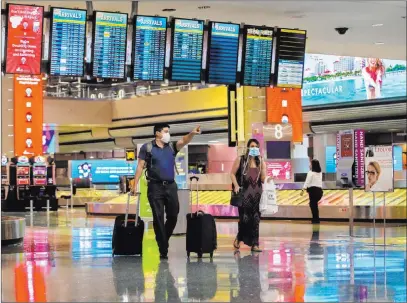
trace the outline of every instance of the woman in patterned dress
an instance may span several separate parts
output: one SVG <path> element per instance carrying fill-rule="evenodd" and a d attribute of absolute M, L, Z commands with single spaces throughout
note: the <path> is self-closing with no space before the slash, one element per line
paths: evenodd
<path fill-rule="evenodd" d="M 259 208 L 262 192 L 262 184 L 267 177 L 265 164 L 263 158 L 260 156 L 259 143 L 256 139 L 249 139 L 247 146 L 247 151 L 245 155 L 241 156 L 236 159 L 232 168 L 231 177 L 233 185 L 233 190 L 237 193 L 241 190 L 243 194 L 243 206 L 238 208 L 239 214 L 238 234 L 234 242 L 234 247 L 237 253 L 242 242 L 246 245 L 251 247 L 252 252 L 261 252 L 259 245 L 259 227 L 261 214 Z"/>

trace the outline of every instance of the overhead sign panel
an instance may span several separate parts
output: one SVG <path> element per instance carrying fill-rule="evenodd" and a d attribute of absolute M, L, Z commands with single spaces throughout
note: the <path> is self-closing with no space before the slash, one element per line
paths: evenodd
<path fill-rule="evenodd" d="M 237 65 L 238 59 L 240 25 L 228 23 L 210 22 L 209 27 L 208 65 L 207 82 L 217 84 L 236 84 Z"/>
<path fill-rule="evenodd" d="M 167 18 L 163 17 L 137 16 L 134 25 L 134 72 L 133 76 L 134 80 L 140 80 L 151 81 L 156 80 L 160 81 L 164 80 L 165 57 L 166 51 L 166 36 Z"/>
<path fill-rule="evenodd" d="M 276 54 L 276 68 L 277 82 L 276 80 L 277 87 L 296 88 L 302 88 L 305 53 L 306 37 L 306 31 L 304 30 L 283 29 L 279 28 L 278 31 L 278 36 Z"/>
<path fill-rule="evenodd" d="M 201 82 L 202 53 L 203 49 L 204 23 L 204 20 L 174 19 L 172 30 L 171 64 L 170 75 L 170 79 L 174 81 L 193 82 Z"/>
<path fill-rule="evenodd" d="M 33 75 L 39 75 L 41 71 L 42 46 L 43 24 L 43 18 L 44 8 L 41 6 L 21 5 L 13 4 L 7 4 L 7 37 L 6 60 L 6 73 Z"/>
<path fill-rule="evenodd" d="M 126 50 L 127 40 L 127 22 L 128 16 L 127 14 L 119 13 L 103 12 L 98 11 L 95 12 L 93 46 L 93 76 L 100 78 L 114 78 L 123 79 L 125 76 Z"/>
<path fill-rule="evenodd" d="M 243 74 L 242 84 L 248 86 L 255 86 L 266 87 L 270 85 L 271 70 L 272 62 L 273 32 L 274 34 L 273 28 L 254 26 L 244 26 L 244 42 L 243 53 L 242 76 Z"/>
<path fill-rule="evenodd" d="M 84 72 L 85 43 L 86 33 L 86 19 L 87 17 L 86 10 L 69 9 L 61 8 L 52 8 L 51 13 L 51 37 L 50 74 L 54 76 L 83 76 Z"/>

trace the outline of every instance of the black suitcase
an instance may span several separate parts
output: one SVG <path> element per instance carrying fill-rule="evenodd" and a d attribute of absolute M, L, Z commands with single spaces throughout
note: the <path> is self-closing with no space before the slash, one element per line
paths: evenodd
<path fill-rule="evenodd" d="M 191 213 L 187 214 L 186 246 L 187 254 L 189 259 L 191 251 L 198 254 L 198 258 L 202 258 L 203 254 L 208 254 L 209 252 L 211 258 L 213 257 L 213 253 L 217 247 L 217 235 L 216 224 L 214 219 L 212 215 L 199 211 L 192 213 L 192 190 L 191 193 Z M 190 178 L 192 186 L 192 180 L 196 179 L 197 185 L 197 205 L 199 205 L 198 198 L 198 184 L 199 178 L 195 176 Z"/>
<path fill-rule="evenodd" d="M 129 215 L 129 205 L 131 196 L 130 192 L 128 195 L 126 209 L 126 214 L 117 216 L 115 220 L 113 233 L 112 240 L 112 255 L 142 255 L 142 245 L 145 225 L 143 220 L 139 217 L 140 201 L 140 194 L 136 195 L 138 200 L 137 203 L 137 215 Z"/>

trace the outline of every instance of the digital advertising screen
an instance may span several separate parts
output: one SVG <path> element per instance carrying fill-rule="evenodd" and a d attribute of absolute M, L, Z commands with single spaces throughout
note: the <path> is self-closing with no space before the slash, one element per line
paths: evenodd
<path fill-rule="evenodd" d="M 376 58 L 367 58 L 329 55 L 311 54 L 305 54 L 304 84 L 302 90 L 302 98 L 303 106 L 313 106 L 335 104 L 344 104 L 349 102 L 364 101 L 379 101 L 382 99 L 405 97 L 407 93 L 406 86 L 406 60 L 392 60 Z"/>
<path fill-rule="evenodd" d="M 292 166 L 290 161 L 266 161 L 266 164 L 267 176 L 271 176 L 276 180 L 286 181 L 291 179 L 292 175 Z"/>
<path fill-rule="evenodd" d="M 6 64 L 5 73 L 27 75 L 39 75 L 41 72 L 42 46 L 43 28 L 43 21 L 44 7 L 40 6 L 7 4 L 6 8 L 7 12 L 7 21 L 6 25 L 7 29 Z"/>
<path fill-rule="evenodd" d="M 394 171 L 402 171 L 403 169 L 403 147 L 400 145 L 394 145 L 393 148 L 393 161 Z"/>
<path fill-rule="evenodd" d="M 86 10 L 59 8 L 52 8 L 51 13 L 51 37 L 50 41 L 51 45 L 50 62 L 50 74 L 53 76 L 83 76 L 84 72 L 84 67 L 86 28 L 86 23 L 87 15 Z"/>
<path fill-rule="evenodd" d="M 240 24 L 209 22 L 209 37 L 207 67 L 207 82 L 217 84 L 236 84 L 237 66 L 238 60 Z"/>
<path fill-rule="evenodd" d="M 336 150 L 336 146 L 327 146 L 325 147 L 326 163 L 326 173 L 336 173 L 336 159 L 337 155 Z"/>
<path fill-rule="evenodd" d="M 270 86 L 272 60 L 273 38 L 274 32 L 273 28 L 254 26 L 244 26 L 244 33 L 243 57 L 242 64 L 242 84 L 248 86 L 252 86 L 265 87 Z"/>
<path fill-rule="evenodd" d="M 279 28 L 278 31 L 278 36 L 276 54 L 276 75 L 277 79 L 276 83 L 277 87 L 292 88 L 302 88 L 305 52 L 306 38 L 306 30 L 283 29 Z"/>
<path fill-rule="evenodd" d="M 174 19 L 172 30 L 172 37 L 170 78 L 172 81 L 193 82 L 201 82 L 201 74 L 203 50 L 204 24 L 204 20 L 178 19 Z"/>
<path fill-rule="evenodd" d="M 269 141 L 267 142 L 266 143 L 267 155 L 267 159 L 291 159 L 291 142 L 289 141 Z"/>
<path fill-rule="evenodd" d="M 140 16 L 142 15 L 136 17 L 134 25 L 134 72 L 133 76 L 134 80 L 155 81 L 163 81 L 164 79 L 165 58 L 166 50 L 166 41 L 167 17 L 162 17 Z"/>
<path fill-rule="evenodd" d="M 92 183 L 119 183 L 120 176 L 134 176 L 137 165 L 137 161 L 129 162 L 122 160 L 71 160 L 71 179 L 86 179 L 88 178 L 92 180 Z"/>
<path fill-rule="evenodd" d="M 100 78 L 123 79 L 125 76 L 126 50 L 127 44 L 127 22 L 128 14 L 95 11 L 93 46 L 93 58 L 92 62 L 93 70 L 93 76 Z"/>

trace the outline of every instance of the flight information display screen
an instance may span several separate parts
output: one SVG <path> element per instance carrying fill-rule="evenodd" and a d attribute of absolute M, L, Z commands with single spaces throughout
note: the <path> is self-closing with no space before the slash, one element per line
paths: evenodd
<path fill-rule="evenodd" d="M 134 71 L 133 78 L 136 80 L 140 80 L 151 81 L 156 80 L 160 81 L 164 80 L 165 57 L 166 49 L 166 36 L 167 18 L 163 17 L 137 16 L 134 25 L 135 38 L 134 47 Z"/>
<path fill-rule="evenodd" d="M 172 30 L 172 38 L 170 79 L 174 81 L 193 82 L 201 82 L 202 53 L 203 49 L 204 23 L 204 20 L 174 19 Z"/>
<path fill-rule="evenodd" d="M 86 10 L 69 9 L 61 8 L 52 8 L 51 15 L 51 44 L 50 67 L 50 74 L 53 76 L 83 76 L 84 72 L 85 40 L 86 36 L 86 21 L 87 17 Z"/>
<path fill-rule="evenodd" d="M 208 65 L 207 82 L 217 84 L 236 84 L 237 67 L 239 46 L 239 42 L 240 24 L 235 24 L 214 22 L 210 22 L 209 27 Z"/>
<path fill-rule="evenodd" d="M 306 36 L 306 30 L 278 29 L 278 39 L 276 53 L 276 63 L 277 87 L 298 88 L 302 88 L 305 52 Z"/>
<path fill-rule="evenodd" d="M 119 78 L 121 79 L 125 77 L 126 49 L 127 41 L 127 23 L 128 15 L 122 13 L 98 12 L 95 13 L 93 45 L 93 76 L 100 78 Z"/>
<path fill-rule="evenodd" d="M 271 70 L 272 62 L 273 28 L 253 26 L 244 26 L 244 39 L 242 67 L 242 85 L 253 86 L 266 87 L 270 85 Z"/>

